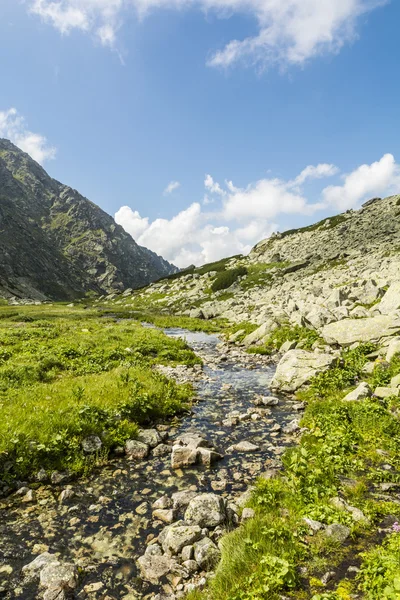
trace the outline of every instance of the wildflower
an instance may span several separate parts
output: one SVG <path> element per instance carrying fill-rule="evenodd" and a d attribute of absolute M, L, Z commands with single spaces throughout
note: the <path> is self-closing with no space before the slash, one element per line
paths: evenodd
<path fill-rule="evenodd" d="M 392 528 L 393 532 L 398 533 L 400 533 L 400 525 L 397 521 L 393 524 Z"/>

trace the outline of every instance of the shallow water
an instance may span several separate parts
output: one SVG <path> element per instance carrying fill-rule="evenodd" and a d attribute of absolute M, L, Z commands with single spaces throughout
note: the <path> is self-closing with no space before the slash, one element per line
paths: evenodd
<path fill-rule="evenodd" d="M 270 409 L 270 413 L 255 421 L 246 420 L 233 427 L 223 423 L 229 413 L 236 410 L 243 414 L 253 407 L 255 394 L 268 395 L 268 385 L 274 373 L 273 365 L 259 366 L 248 364 L 250 357 L 232 353 L 222 356 L 216 346 L 221 342 L 217 336 L 203 333 L 194 333 L 178 329 L 167 329 L 166 335 L 184 337 L 188 343 L 205 361 L 204 379 L 194 382 L 198 399 L 190 415 L 172 423 L 168 429 L 171 440 L 185 432 L 200 433 L 209 440 L 224 457 L 210 470 L 198 467 L 174 471 L 170 468 L 170 455 L 149 458 L 138 464 L 125 458 L 114 460 L 85 479 L 71 483 L 75 496 L 61 506 L 58 499 L 62 487 L 42 486 L 37 493 L 37 502 L 24 505 L 19 498 L 13 496 L 3 502 L 0 525 L 0 598 L 38 598 L 37 582 L 28 583 L 20 579 L 20 569 L 43 551 L 60 554 L 60 560 L 73 562 L 85 570 L 79 590 L 89 583 L 103 582 L 101 592 L 89 598 L 135 598 L 152 597 L 153 588 L 137 579 L 136 559 L 144 553 L 148 536 L 157 536 L 165 525 L 152 519 L 151 504 L 162 495 L 189 488 L 200 492 L 211 491 L 232 499 L 246 490 L 259 474 L 276 463 L 276 459 L 291 440 L 269 430 L 277 423 L 283 426 L 294 418 L 292 404 L 282 399 L 278 406 Z M 260 447 L 260 451 L 246 454 L 227 453 L 229 446 L 243 440 L 251 441 Z M 5 574 L 2 565 L 13 568 L 12 574 Z"/>

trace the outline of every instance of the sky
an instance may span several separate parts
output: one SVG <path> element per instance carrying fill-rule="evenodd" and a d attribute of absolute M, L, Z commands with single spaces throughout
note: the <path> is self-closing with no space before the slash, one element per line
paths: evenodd
<path fill-rule="evenodd" d="M 393 0 L 141 0 L 0 0 L 0 137 L 8 138 L 42 164 L 51 176 L 76 189 L 113 216 L 140 244 L 148 247 L 180 267 L 214 261 L 229 255 L 248 253 L 255 243 L 277 231 L 300 227 L 345 210 L 356 209 L 369 198 L 400 192 L 399 99 L 400 95 L 398 27 L 400 20 L 400 2 Z"/>

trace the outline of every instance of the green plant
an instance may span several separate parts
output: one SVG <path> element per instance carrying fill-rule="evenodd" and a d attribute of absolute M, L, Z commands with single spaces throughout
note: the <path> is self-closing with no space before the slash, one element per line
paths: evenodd
<path fill-rule="evenodd" d="M 236 282 L 238 278 L 247 274 L 247 269 L 244 267 L 238 267 L 236 268 L 220 272 L 212 284 L 211 289 L 215 292 L 229 288 L 232 285 Z"/>

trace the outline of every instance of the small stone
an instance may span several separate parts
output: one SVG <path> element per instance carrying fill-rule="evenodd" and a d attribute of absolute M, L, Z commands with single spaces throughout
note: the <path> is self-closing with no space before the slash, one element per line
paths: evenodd
<path fill-rule="evenodd" d="M 182 556 L 182 560 L 183 562 L 188 561 L 192 559 L 194 554 L 194 546 L 192 545 L 188 545 L 183 547 L 181 555 Z"/>
<path fill-rule="evenodd" d="M 321 578 L 321 582 L 325 585 L 334 578 L 336 574 L 334 571 L 329 571 L 331 572 L 326 572 Z"/>
<path fill-rule="evenodd" d="M 93 593 L 101 590 L 104 586 L 103 582 L 94 582 L 96 583 L 89 584 L 85 586 L 84 585 L 84 589 L 85 593 Z"/>
<path fill-rule="evenodd" d="M 75 565 L 71 563 L 66 563 L 62 564 L 58 562 L 56 563 L 52 563 L 45 567 L 40 573 L 40 582 L 42 586 L 47 588 L 56 587 L 66 587 L 73 589 L 76 587 L 78 578 L 78 571 Z"/>
<path fill-rule="evenodd" d="M 214 527 L 222 523 L 225 518 L 225 507 L 223 499 L 221 497 L 214 494 L 206 494 L 208 493 L 198 495 L 190 501 L 185 513 L 185 520 L 196 524 L 202 527 Z"/>
<path fill-rule="evenodd" d="M 161 521 L 165 523 L 169 524 L 173 522 L 175 517 L 175 511 L 172 509 L 157 509 L 153 511 L 153 518 Z"/>
<path fill-rule="evenodd" d="M 210 539 L 206 537 L 202 539 L 194 544 L 194 556 L 196 561 L 200 568 L 209 570 L 215 567 L 220 559 L 220 552 L 214 542 Z"/>
<path fill-rule="evenodd" d="M 324 526 L 321 522 L 314 520 L 311 519 L 306 517 L 307 518 L 303 518 L 303 521 L 309 526 L 311 530 L 315 533 L 322 529 Z"/>
<path fill-rule="evenodd" d="M 147 445 L 151 448 L 155 448 L 162 440 L 158 431 L 154 429 L 143 429 L 139 430 L 137 438 L 139 441 Z"/>
<path fill-rule="evenodd" d="M 336 541 L 342 543 L 349 537 L 350 533 L 350 529 L 342 524 L 337 523 L 333 523 L 326 528 L 325 532 L 326 536 L 331 538 Z"/>
<path fill-rule="evenodd" d="M 160 444 L 154 448 L 152 452 L 153 456 L 157 457 L 164 456 L 170 453 L 172 450 L 171 446 L 170 446 L 166 444 Z"/>
<path fill-rule="evenodd" d="M 243 452 L 243 453 L 259 451 L 260 447 L 248 441 L 243 441 L 229 447 L 228 450 L 230 452 L 234 451 L 239 452 Z"/>
<path fill-rule="evenodd" d="M 241 517 L 242 522 L 252 518 L 255 516 L 255 512 L 254 509 L 245 507 L 247 508 L 245 508 L 243 509 Z"/>
<path fill-rule="evenodd" d="M 87 437 L 82 441 L 82 448 L 86 453 L 91 454 L 98 452 L 101 448 L 102 447 L 102 443 L 101 439 L 97 436 L 96 435 L 92 435 Z"/>
<path fill-rule="evenodd" d="M 155 509 L 167 509 L 172 507 L 173 505 L 172 499 L 170 499 L 167 495 L 163 495 L 153 503 L 152 508 Z"/>
<path fill-rule="evenodd" d="M 63 504 L 74 497 L 75 493 L 71 487 L 72 486 L 67 486 L 60 494 L 58 500 L 60 504 Z"/>

